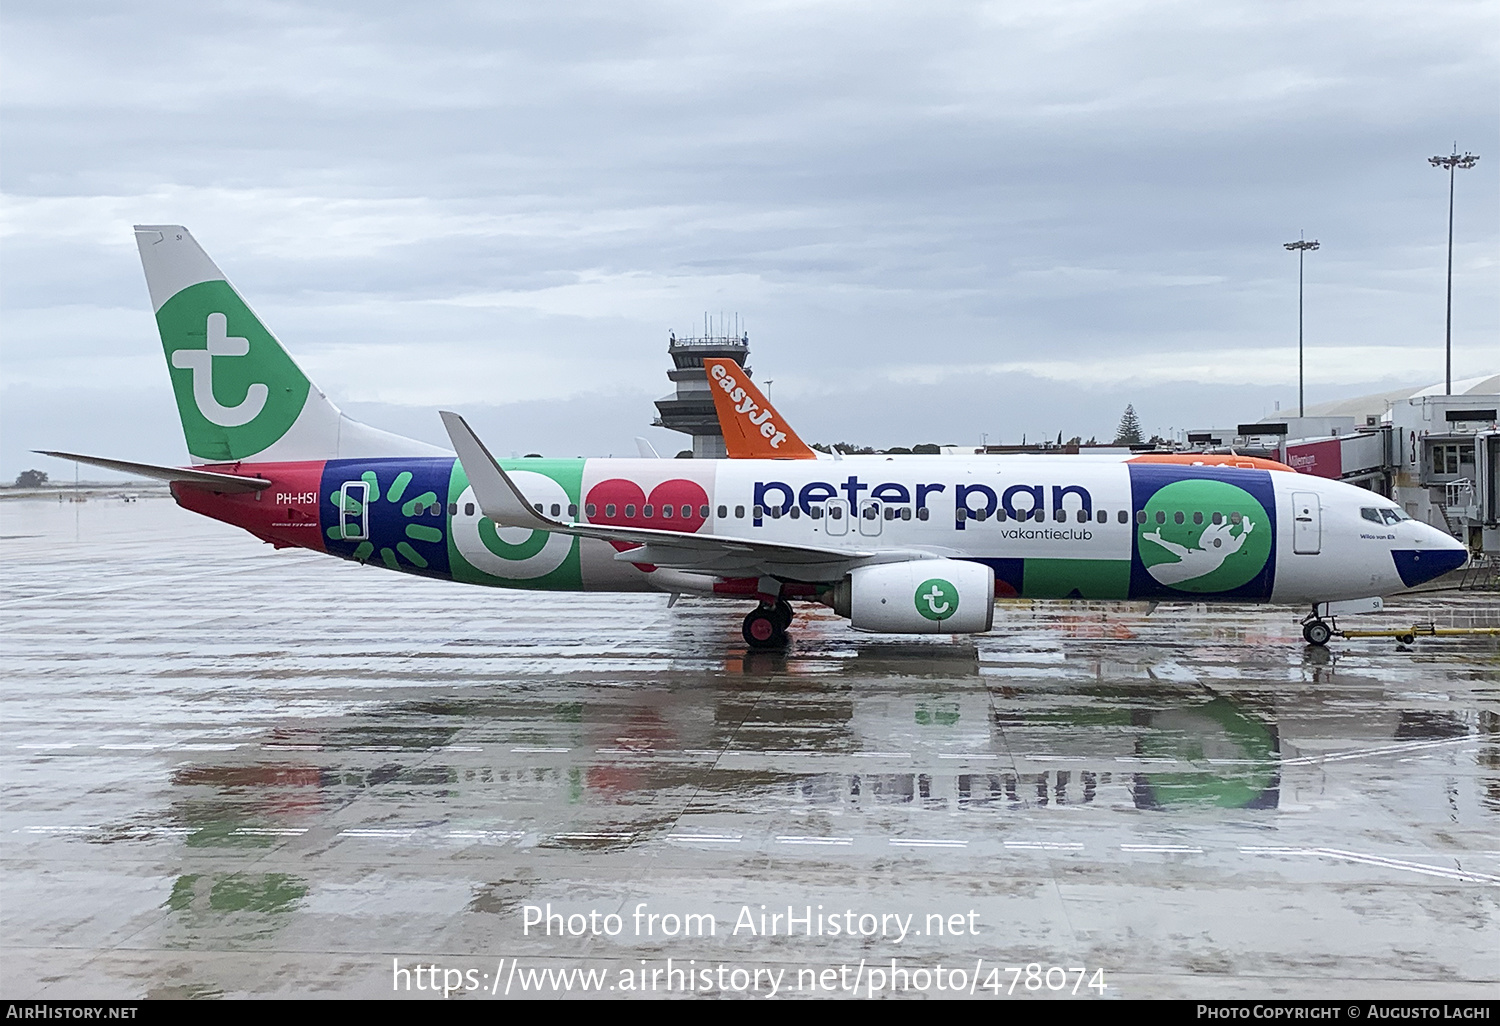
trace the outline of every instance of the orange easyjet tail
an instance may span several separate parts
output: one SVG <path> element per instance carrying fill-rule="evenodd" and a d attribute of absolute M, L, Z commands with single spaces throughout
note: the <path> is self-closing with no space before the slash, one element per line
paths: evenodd
<path fill-rule="evenodd" d="M 818 454 L 802 441 L 752 382 L 742 368 L 731 359 L 705 358 L 704 364 L 729 459 L 816 459 Z"/>

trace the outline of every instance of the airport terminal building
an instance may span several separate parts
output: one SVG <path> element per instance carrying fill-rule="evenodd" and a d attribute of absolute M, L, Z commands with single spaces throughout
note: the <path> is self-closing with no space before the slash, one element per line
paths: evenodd
<path fill-rule="evenodd" d="M 1443 394 L 1443 386 L 1370 396 L 1310 408 L 1308 416 L 1237 425 L 1234 429 L 1197 429 L 1187 433 L 1188 448 L 1205 452 L 1233 445 L 1237 450 L 1280 460 L 1300 472 L 1351 483 L 1393 498 L 1414 518 L 1444 530 L 1465 542 L 1474 553 L 1500 554 L 1500 392 L 1500 375 L 1455 383 L 1453 395 Z"/>

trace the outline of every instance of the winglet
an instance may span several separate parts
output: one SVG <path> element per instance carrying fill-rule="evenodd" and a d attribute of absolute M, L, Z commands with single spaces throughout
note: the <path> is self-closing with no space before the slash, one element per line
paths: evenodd
<path fill-rule="evenodd" d="M 444 425 L 484 515 L 500 527 L 518 527 L 547 531 L 565 526 L 543 516 L 533 508 L 460 415 L 447 411 L 439 411 Z"/>
<path fill-rule="evenodd" d="M 705 358 L 704 364 L 729 459 L 817 459 L 819 454 L 806 445 L 751 381 L 749 377 L 734 360 L 722 358 Z"/>

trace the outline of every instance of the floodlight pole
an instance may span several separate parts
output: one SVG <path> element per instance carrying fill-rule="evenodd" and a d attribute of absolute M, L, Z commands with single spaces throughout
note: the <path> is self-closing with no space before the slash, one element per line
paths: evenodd
<path fill-rule="evenodd" d="M 1454 184 L 1456 168 L 1471 169 L 1480 158 L 1472 153 L 1458 154 L 1455 141 L 1452 154 L 1448 156 L 1432 156 L 1428 162 L 1435 167 L 1448 169 L 1450 173 L 1450 203 L 1448 229 L 1447 298 L 1445 341 L 1446 382 L 1445 395 L 1452 395 L 1451 333 L 1454 204 Z"/>
<path fill-rule="evenodd" d="M 1310 250 L 1316 250 L 1321 247 L 1317 240 L 1308 241 L 1302 238 L 1302 232 L 1299 231 L 1299 241 L 1284 244 L 1284 249 L 1298 251 L 1299 261 L 1298 344 L 1299 387 L 1299 419 L 1304 416 L 1304 393 L 1303 354 L 1304 350 L 1303 333 L 1303 297 L 1304 291 L 1303 264 L 1305 253 Z"/>

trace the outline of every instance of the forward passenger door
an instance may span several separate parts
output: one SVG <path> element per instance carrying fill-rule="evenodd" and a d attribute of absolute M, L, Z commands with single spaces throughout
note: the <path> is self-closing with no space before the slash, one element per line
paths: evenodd
<path fill-rule="evenodd" d="M 1321 540 L 1321 509 L 1317 493 L 1298 492 L 1293 494 L 1294 523 L 1293 528 L 1293 546 L 1295 554 L 1316 554 L 1320 552 Z"/>

